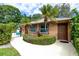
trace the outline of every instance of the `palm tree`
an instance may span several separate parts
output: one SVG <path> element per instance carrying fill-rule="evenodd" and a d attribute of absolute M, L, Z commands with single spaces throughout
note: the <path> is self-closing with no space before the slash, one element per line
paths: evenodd
<path fill-rule="evenodd" d="M 58 15 L 59 11 L 59 10 L 57 6 L 52 7 L 50 4 L 46 4 L 48 5 L 44 5 L 40 8 L 40 12 L 41 11 L 44 18 L 45 27 L 45 31 L 46 31 L 46 27 L 48 19 L 49 17 L 51 21 L 51 18 L 54 18 Z"/>

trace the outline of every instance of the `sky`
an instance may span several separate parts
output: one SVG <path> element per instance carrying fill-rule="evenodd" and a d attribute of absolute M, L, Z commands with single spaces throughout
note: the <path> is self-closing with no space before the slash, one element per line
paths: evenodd
<path fill-rule="evenodd" d="M 52 3 L 50 2 L 55 3 L 78 3 L 79 1 L 79 0 L 0 0 L 0 3 L 7 3 L 5 2 L 10 3 L 31 3 L 29 2 L 34 3 Z"/>
<path fill-rule="evenodd" d="M 41 13 L 39 9 L 40 8 L 45 4 L 48 4 L 46 3 L 0 3 L 0 4 L 4 4 L 11 5 L 18 8 L 21 12 L 22 14 L 26 14 L 27 16 L 30 15 L 37 14 L 38 13 L 42 14 Z M 79 3 L 70 3 L 71 10 L 72 9 L 77 8 L 79 11 Z M 59 4 L 57 3 L 50 3 L 52 6 L 56 4 Z"/>
<path fill-rule="evenodd" d="M 11 5 L 16 7 L 23 13 L 28 14 L 26 15 L 31 15 L 39 13 L 41 14 L 41 11 L 40 13 L 39 8 L 41 8 L 43 4 L 39 3 L 14 3 L 12 4 L 8 3 L 6 4 Z"/>

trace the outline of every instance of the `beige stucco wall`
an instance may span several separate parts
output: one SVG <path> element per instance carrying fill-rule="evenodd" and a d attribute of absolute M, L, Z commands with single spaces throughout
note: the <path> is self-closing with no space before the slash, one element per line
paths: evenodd
<path fill-rule="evenodd" d="M 58 34 L 57 35 L 58 31 L 57 28 L 57 24 L 55 23 L 50 23 L 49 26 L 49 35 L 54 36 L 57 38 Z"/>

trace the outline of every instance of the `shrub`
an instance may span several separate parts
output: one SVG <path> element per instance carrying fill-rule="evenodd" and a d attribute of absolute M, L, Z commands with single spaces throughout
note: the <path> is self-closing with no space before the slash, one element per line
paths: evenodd
<path fill-rule="evenodd" d="M 1 44 L 5 44 L 9 42 L 10 42 L 12 34 L 11 35 L 12 31 L 12 25 L 10 24 L 1 24 L 0 22 L 0 46 Z"/>
<path fill-rule="evenodd" d="M 71 30 L 72 28 L 71 33 L 71 39 L 73 40 L 73 44 L 76 49 L 79 55 L 79 13 L 76 12 L 78 11 L 74 9 L 77 15 L 72 18 L 71 21 Z"/>
<path fill-rule="evenodd" d="M 31 35 L 33 36 L 29 35 L 24 35 L 23 38 L 24 41 L 34 44 L 42 45 L 46 45 L 53 44 L 56 40 L 56 38 L 54 37 L 50 37 L 52 36 L 45 35 L 38 37 L 39 36 L 35 36 Z"/>
<path fill-rule="evenodd" d="M 15 32 L 19 24 L 13 22 L 9 22 L 11 23 L 5 24 L 9 27 L 6 29 L 12 30 L 10 31 Z"/>
<path fill-rule="evenodd" d="M 78 53 L 79 56 L 79 38 L 77 38 L 76 40 L 75 38 L 75 42 L 74 45 Z"/>

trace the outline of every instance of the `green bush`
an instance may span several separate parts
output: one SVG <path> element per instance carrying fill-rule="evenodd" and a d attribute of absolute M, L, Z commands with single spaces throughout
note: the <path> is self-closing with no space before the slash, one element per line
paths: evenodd
<path fill-rule="evenodd" d="M 73 40 L 73 44 L 76 49 L 78 54 L 79 54 L 79 15 L 74 16 L 71 20 L 71 30 L 72 28 L 71 35 L 71 39 Z"/>
<path fill-rule="evenodd" d="M 10 24 L 4 24 L 0 23 L 0 46 L 1 44 L 5 44 L 9 42 L 10 42 L 12 34 L 12 25 Z"/>
<path fill-rule="evenodd" d="M 75 39 L 74 43 L 75 41 L 74 45 L 78 53 L 79 56 L 79 38 Z"/>
<path fill-rule="evenodd" d="M 37 36 L 35 36 L 31 35 L 33 36 L 29 35 L 24 35 L 23 38 L 24 41 L 34 44 L 43 45 L 47 45 L 55 43 L 56 39 L 57 38 L 53 37 L 47 35 L 43 35 L 39 37 Z"/>
<path fill-rule="evenodd" d="M 15 32 L 17 28 L 18 24 L 13 22 L 9 22 L 11 23 L 5 24 L 9 27 L 6 29 L 12 30 L 10 31 Z"/>

